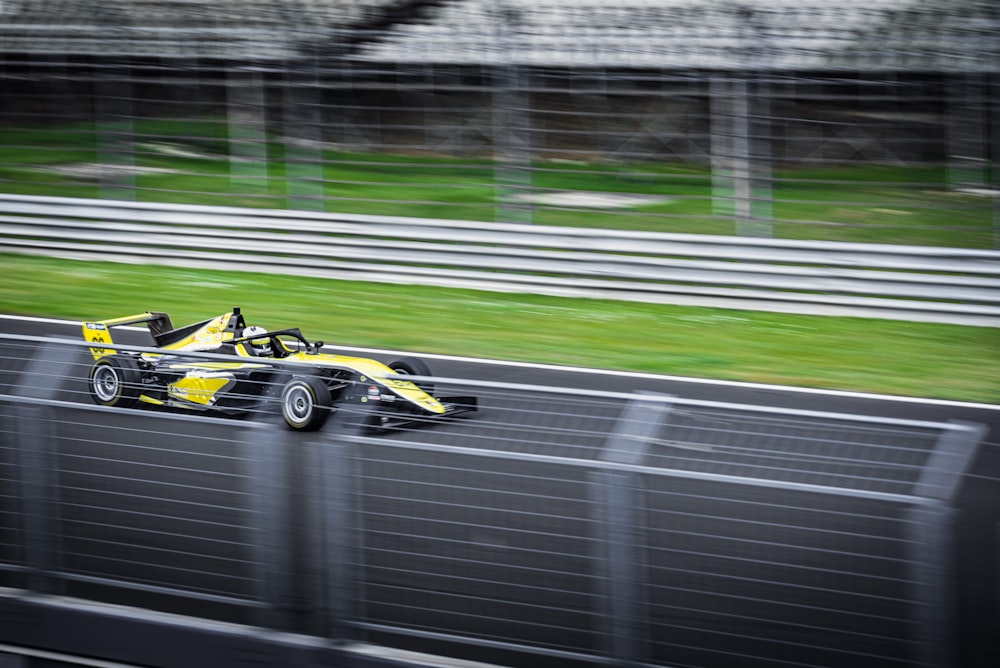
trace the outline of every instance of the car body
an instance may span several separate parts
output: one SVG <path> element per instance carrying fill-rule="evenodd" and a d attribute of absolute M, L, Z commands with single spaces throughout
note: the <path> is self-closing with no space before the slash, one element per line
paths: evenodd
<path fill-rule="evenodd" d="M 364 409 L 368 429 L 383 430 L 414 422 L 445 418 L 476 410 L 475 397 L 435 398 L 432 385 L 410 381 L 405 376 L 430 376 L 428 366 L 418 358 L 405 358 L 386 364 L 372 359 L 324 353 L 322 341 L 308 341 L 297 328 L 268 331 L 258 327 L 248 327 L 240 308 L 235 307 L 231 312 L 175 329 L 168 314 L 154 311 L 108 320 L 83 322 L 83 333 L 94 359 L 89 375 L 89 394 L 99 405 L 129 407 L 143 404 L 224 415 L 239 416 L 278 405 L 285 422 L 291 429 L 305 431 L 318 430 L 335 410 L 353 405 Z M 145 323 L 152 334 L 155 351 L 133 351 L 112 349 L 112 327 Z"/>

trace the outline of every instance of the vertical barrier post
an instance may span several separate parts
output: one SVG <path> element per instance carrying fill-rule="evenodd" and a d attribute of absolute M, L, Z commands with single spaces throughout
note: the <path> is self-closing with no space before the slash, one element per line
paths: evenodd
<path fill-rule="evenodd" d="M 734 183 L 733 164 L 734 160 L 732 144 L 733 132 L 733 117 L 731 109 L 730 82 L 718 74 L 711 77 L 709 84 L 710 126 L 710 144 L 712 179 L 712 214 L 718 216 L 731 217 L 735 214 Z"/>
<path fill-rule="evenodd" d="M 495 68 L 497 78 L 493 96 L 494 127 L 493 131 L 496 196 L 495 221 L 528 224 L 533 223 L 532 180 L 533 151 L 530 132 L 530 93 L 526 88 L 528 74 L 522 66 L 508 60 Z M 497 30 L 497 41 L 503 45 L 505 57 L 517 52 L 520 17 L 520 9 L 503 1 L 496 3 L 495 25 Z"/>
<path fill-rule="evenodd" d="M 131 81 L 111 64 L 112 71 L 101 73 L 96 83 L 95 106 L 97 110 L 97 138 L 100 174 L 100 196 L 105 199 L 136 200 L 135 155 L 135 131 L 133 115 L 133 93 Z"/>
<path fill-rule="evenodd" d="M 910 553 L 908 562 L 913 590 L 911 598 L 915 603 L 913 615 L 917 637 L 917 664 L 929 668 L 946 668 L 952 665 L 955 650 L 952 626 L 955 622 L 953 598 L 949 580 L 954 574 L 953 510 L 942 504 L 934 504 L 909 508 L 906 513 L 908 542 Z"/>
<path fill-rule="evenodd" d="M 349 621 L 356 616 L 355 611 L 360 597 L 357 568 L 358 506 L 360 473 L 356 446 L 341 437 L 360 435 L 371 409 L 366 406 L 356 410 L 341 410 L 324 430 L 325 436 L 319 443 L 320 455 L 317 468 L 319 473 L 318 497 L 320 504 L 320 523 L 321 529 L 325 591 L 323 607 L 326 611 L 326 637 L 336 643 L 343 643 L 350 639 Z"/>
<path fill-rule="evenodd" d="M 16 407 L 18 461 L 22 502 L 22 517 L 24 536 L 24 561 L 28 569 L 27 589 L 38 593 L 57 594 L 62 593 L 55 575 L 60 571 L 61 558 L 58 549 L 57 501 L 58 485 L 50 412 L 42 405 L 21 405 Z"/>
<path fill-rule="evenodd" d="M 58 594 L 62 591 L 55 576 L 61 569 L 61 556 L 59 552 L 58 501 L 59 489 L 51 410 L 40 403 L 16 405 L 17 452 L 22 500 L 22 517 L 24 536 L 24 559 L 29 571 L 27 586 L 30 590 L 42 593 Z M 54 400 L 62 389 L 63 381 L 73 375 L 72 368 L 82 349 L 50 341 L 39 347 L 18 378 L 15 394 L 30 400 Z"/>
<path fill-rule="evenodd" d="M 954 633 L 956 622 L 954 592 L 951 581 L 954 576 L 954 509 L 952 505 L 963 475 L 970 464 L 985 433 L 984 425 L 954 421 L 955 428 L 945 431 L 928 458 L 914 491 L 916 496 L 930 500 L 929 504 L 910 508 L 907 513 L 910 579 L 913 584 L 914 617 L 919 664 L 932 668 L 952 667 L 955 656 Z"/>
<path fill-rule="evenodd" d="M 596 471 L 594 475 L 597 524 L 600 528 L 599 557 L 605 604 L 604 612 L 607 643 L 605 650 L 614 666 L 633 666 L 642 660 L 648 622 L 643 599 L 646 573 L 641 542 L 642 505 L 641 480 L 637 473 L 609 470 Z M 650 395 L 634 399 L 625 407 L 601 454 L 602 462 L 635 465 L 641 464 L 666 418 L 669 407 L 668 397 L 663 395 Z"/>
<path fill-rule="evenodd" d="M 287 470 L 287 435 L 276 425 L 269 425 L 248 429 L 243 442 L 245 457 L 249 470 L 248 480 L 252 488 L 248 491 L 253 504 L 255 565 L 255 582 L 258 600 L 263 604 L 257 622 L 260 627 L 271 629 L 285 629 L 288 623 L 287 612 L 291 607 L 291 567 L 288 547 L 291 537 L 288 507 Z"/>
<path fill-rule="evenodd" d="M 983 190 L 988 187 L 990 166 L 988 134 L 988 105 L 983 75 L 976 72 L 960 72 L 950 74 L 946 86 L 946 127 L 948 186 L 953 191 Z"/>
<path fill-rule="evenodd" d="M 237 194 L 262 195 L 268 193 L 266 118 L 265 84 L 264 76 L 259 68 L 248 65 L 234 68 L 227 72 L 227 104 L 230 159 L 230 184 Z"/>
<path fill-rule="evenodd" d="M 286 72 L 284 86 L 284 137 L 286 156 L 286 190 L 290 209 L 324 211 L 324 161 L 322 143 L 322 100 L 319 92 L 318 71 L 319 65 L 314 62 Z"/>

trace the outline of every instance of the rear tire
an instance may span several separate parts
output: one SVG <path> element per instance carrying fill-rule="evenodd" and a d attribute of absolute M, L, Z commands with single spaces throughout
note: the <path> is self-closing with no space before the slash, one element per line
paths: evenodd
<path fill-rule="evenodd" d="M 299 376 L 291 379 L 282 390 L 281 405 L 282 415 L 287 425 L 292 429 L 299 431 L 314 431 L 319 429 L 326 421 L 331 411 L 332 400 L 329 390 L 324 382 L 318 378 L 306 376 Z"/>
<path fill-rule="evenodd" d="M 112 355 L 98 360 L 92 367 L 89 377 L 89 390 L 92 400 L 99 405 L 127 408 L 133 407 L 139 402 L 142 386 L 142 373 L 136 358 L 120 355 Z"/>

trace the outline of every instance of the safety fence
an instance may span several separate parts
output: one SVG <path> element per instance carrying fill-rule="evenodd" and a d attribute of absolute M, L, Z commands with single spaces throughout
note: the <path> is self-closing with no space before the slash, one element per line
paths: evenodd
<path fill-rule="evenodd" d="M 32 624 L 0 625 L 6 642 L 63 644 L 62 650 L 145 665 L 181 665 L 205 644 L 175 642 L 152 657 L 143 638 L 183 637 L 225 621 L 249 633 L 228 637 L 228 664 L 281 662 L 248 650 L 263 639 L 286 648 L 376 646 L 507 665 L 762 666 L 951 665 L 956 618 L 953 511 L 962 476 L 976 452 L 983 430 L 978 425 L 866 417 L 685 399 L 657 394 L 600 392 L 495 382 L 413 377 L 441 394 L 476 395 L 479 411 L 450 421 L 406 426 L 383 433 L 362 432 L 356 410 L 339 410 L 319 433 L 289 432 L 270 414 L 244 421 L 170 412 L 93 406 L 86 394 L 92 360 L 81 342 L 4 337 L 0 377 L 0 577 L 5 611 L 32 606 Z M 107 614 L 104 603 L 140 610 L 114 619 L 139 634 L 127 642 L 103 642 L 52 629 L 70 607 L 87 619 Z M 181 615 L 136 629 L 137 621 L 161 613 Z"/>
<path fill-rule="evenodd" d="M 748 309 L 886 318 L 992 326 L 1000 325 L 1000 251 L 668 234 L 392 217 L 9 195 L 0 195 L 0 248 L 10 252 L 83 259 L 266 272 L 349 279 Z"/>

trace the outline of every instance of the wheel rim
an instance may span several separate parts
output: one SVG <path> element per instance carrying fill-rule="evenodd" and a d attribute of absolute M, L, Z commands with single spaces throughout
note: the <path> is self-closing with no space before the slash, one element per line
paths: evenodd
<path fill-rule="evenodd" d="M 101 365 L 95 371 L 93 375 L 92 384 L 95 395 L 103 402 L 108 402 L 114 400 L 118 395 L 120 387 L 120 380 L 116 371 L 108 365 Z"/>
<path fill-rule="evenodd" d="M 314 401 L 312 393 L 307 386 L 300 384 L 295 384 L 286 389 L 283 405 L 286 417 L 289 421 L 299 424 L 307 422 L 313 414 L 314 408 Z"/>

